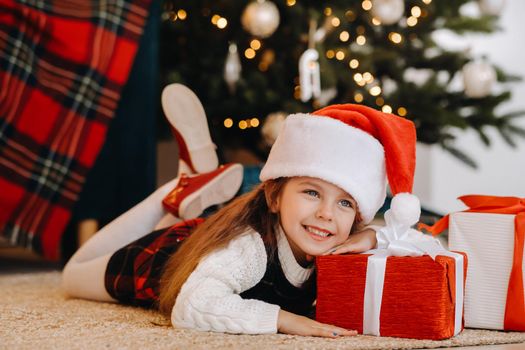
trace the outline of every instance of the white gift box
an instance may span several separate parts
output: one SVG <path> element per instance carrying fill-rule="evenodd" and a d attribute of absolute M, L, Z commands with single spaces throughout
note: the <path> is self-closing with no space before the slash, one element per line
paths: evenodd
<path fill-rule="evenodd" d="M 515 228 L 515 215 L 507 214 L 457 212 L 450 215 L 449 228 L 449 249 L 455 251 L 462 251 L 467 253 L 468 259 L 468 268 L 465 291 L 464 310 L 465 327 L 492 329 L 500 330 L 504 329 L 504 320 L 508 287 L 513 260 Z M 525 276 L 525 258 L 523 271 Z"/>

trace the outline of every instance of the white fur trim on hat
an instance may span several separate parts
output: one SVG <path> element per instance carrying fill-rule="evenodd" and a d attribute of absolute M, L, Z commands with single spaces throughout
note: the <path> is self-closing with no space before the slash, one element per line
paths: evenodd
<path fill-rule="evenodd" d="M 317 116 L 306 114 L 295 114 L 287 117 L 279 134 L 271 150 L 267 161 L 260 174 L 261 181 L 282 177 L 305 176 L 318 178 L 336 185 L 351 195 L 356 201 L 364 223 L 369 223 L 381 207 L 386 197 L 386 181 L 384 149 L 377 139 L 363 131 L 331 117 Z"/>

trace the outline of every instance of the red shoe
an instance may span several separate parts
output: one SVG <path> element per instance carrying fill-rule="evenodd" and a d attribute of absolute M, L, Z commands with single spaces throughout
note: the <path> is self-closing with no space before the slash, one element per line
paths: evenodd
<path fill-rule="evenodd" d="M 218 158 L 209 132 L 206 115 L 203 107 L 197 96 L 189 89 L 185 86 L 180 84 L 170 84 L 163 89 L 161 101 L 164 113 L 171 126 L 179 147 L 179 157 L 188 164 L 191 170 L 195 173 L 204 173 L 212 171 L 218 167 Z"/>
<path fill-rule="evenodd" d="M 182 174 L 178 184 L 162 201 L 164 208 L 175 216 L 186 220 L 198 217 L 205 209 L 213 205 L 223 203 L 231 199 L 237 192 L 241 185 L 243 177 L 243 167 L 239 164 L 230 163 L 222 166 L 208 173 L 190 176 Z"/>

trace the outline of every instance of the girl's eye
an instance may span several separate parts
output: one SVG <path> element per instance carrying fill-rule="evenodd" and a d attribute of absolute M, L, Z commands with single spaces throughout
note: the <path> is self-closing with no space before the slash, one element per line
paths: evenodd
<path fill-rule="evenodd" d="M 317 191 L 313 190 L 306 190 L 303 192 L 307 194 L 307 195 L 315 197 L 319 197 L 319 193 Z"/>
<path fill-rule="evenodd" d="M 352 202 L 348 200 L 342 200 L 341 199 L 340 204 L 344 207 L 352 208 Z"/>

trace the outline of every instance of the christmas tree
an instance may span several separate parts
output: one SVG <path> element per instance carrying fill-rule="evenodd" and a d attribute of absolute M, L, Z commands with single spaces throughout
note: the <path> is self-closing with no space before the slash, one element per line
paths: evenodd
<path fill-rule="evenodd" d="M 490 33 L 497 30 L 497 16 L 503 1 L 478 0 L 482 15 L 475 17 L 463 15 L 461 6 L 473 1 L 391 0 L 338 1 L 262 0 L 250 2 L 226 0 L 211 1 L 207 0 L 184 1 L 172 0 L 164 3 L 161 49 L 161 70 L 165 84 L 177 82 L 187 85 L 201 98 L 208 116 L 213 138 L 221 150 L 241 147 L 249 150 L 264 161 L 279 124 L 287 113 L 310 112 L 327 104 L 342 103 L 360 103 L 413 120 L 416 126 L 419 141 L 428 144 L 438 144 L 471 166 L 475 166 L 475 160 L 454 146 L 455 130 L 473 128 L 487 145 L 491 143 L 485 132 L 486 127 L 495 127 L 512 147 L 516 135 L 525 136 L 525 130 L 513 124 L 513 119 L 523 115 L 524 110 L 500 115 L 495 108 L 510 98 L 510 91 L 492 93 L 494 82 L 504 83 L 518 79 L 479 57 L 471 57 L 467 51 L 453 52 L 440 47 L 431 35 L 437 30 L 445 28 L 457 33 L 474 32 Z M 460 75 L 463 79 L 463 89 L 453 89 L 450 83 Z"/>

